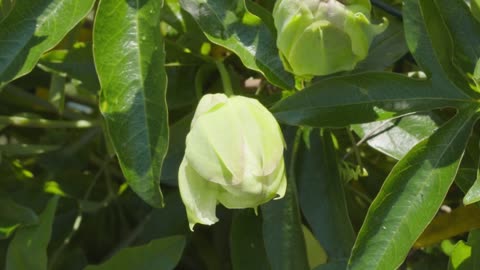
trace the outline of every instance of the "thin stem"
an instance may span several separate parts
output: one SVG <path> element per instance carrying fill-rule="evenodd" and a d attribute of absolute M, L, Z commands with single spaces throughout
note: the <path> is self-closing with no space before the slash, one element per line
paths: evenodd
<path fill-rule="evenodd" d="M 352 143 L 353 153 L 354 151 L 357 162 L 358 166 L 360 166 L 360 168 L 364 168 L 363 167 L 361 159 L 360 152 L 358 148 L 357 143 L 350 128 L 348 126 L 347 131 L 347 133 Z"/>
<path fill-rule="evenodd" d="M 0 116 L 0 124 L 11 125 L 20 127 L 41 128 L 89 128 L 99 126 L 101 122 L 94 120 L 84 120 L 70 121 L 56 120 L 40 119 L 30 118 L 18 116 Z"/>
<path fill-rule="evenodd" d="M 402 12 L 398 10 L 392 6 L 387 4 L 380 0 L 373 0 L 371 1 L 373 5 L 381 9 L 395 17 L 396 17 L 402 20 L 403 18 Z"/>
<path fill-rule="evenodd" d="M 224 64 L 220 61 L 216 61 L 216 65 L 221 77 L 223 89 L 224 93 L 228 96 L 230 96 L 234 95 L 234 94 L 231 81 L 230 76 Z"/>
<path fill-rule="evenodd" d="M 345 185 L 346 188 L 354 193 L 370 205 L 373 201 L 369 196 L 363 193 L 351 186 L 347 184 L 348 185 Z"/>

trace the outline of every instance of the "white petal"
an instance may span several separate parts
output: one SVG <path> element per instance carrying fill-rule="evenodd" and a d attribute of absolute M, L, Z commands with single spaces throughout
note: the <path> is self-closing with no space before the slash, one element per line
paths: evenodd
<path fill-rule="evenodd" d="M 202 97 L 197 106 L 193 119 L 191 123 L 191 127 L 193 127 L 197 119 L 202 115 L 211 110 L 211 109 L 219 104 L 223 104 L 223 103 L 227 102 L 228 98 L 226 95 L 222 94 L 207 94 Z"/>
<path fill-rule="evenodd" d="M 197 223 L 208 225 L 211 225 L 219 221 L 215 214 L 217 200 L 218 188 L 216 184 L 207 181 L 197 174 L 188 163 L 188 162 L 184 157 L 179 169 L 178 181 L 181 197 L 187 211 L 190 229 L 193 231 L 193 226 Z"/>

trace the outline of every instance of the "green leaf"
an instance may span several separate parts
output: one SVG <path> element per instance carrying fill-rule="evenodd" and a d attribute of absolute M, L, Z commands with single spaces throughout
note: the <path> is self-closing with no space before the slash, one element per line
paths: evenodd
<path fill-rule="evenodd" d="M 0 240 L 9 237 L 14 230 L 18 227 L 22 225 L 30 225 L 38 222 L 38 218 L 36 214 L 30 209 L 16 203 L 16 202 L 2 194 L 2 197 L 0 197 Z"/>
<path fill-rule="evenodd" d="M 306 245 L 307 255 L 309 263 L 310 269 L 313 269 L 321 265 L 324 265 L 327 261 L 328 257 L 325 251 L 318 241 L 309 229 L 304 225 L 302 225 L 302 228 L 304 235 Z"/>
<path fill-rule="evenodd" d="M 288 169 L 287 184 L 287 188 L 285 197 L 279 200 L 275 200 L 261 206 L 263 217 L 263 233 L 265 246 L 272 270 L 277 270 L 281 269 L 288 270 L 304 270 L 309 269 L 309 265 L 306 250 L 306 246 L 303 233 L 297 196 L 294 163 L 297 157 L 298 147 L 301 139 L 302 131 L 298 130 L 294 136 L 293 127 L 284 132 L 286 138 L 288 149 L 286 156 L 292 158 L 286 165 Z"/>
<path fill-rule="evenodd" d="M 472 230 L 469 234 L 467 243 L 466 244 L 462 241 L 459 241 L 452 252 L 450 259 L 448 270 L 465 270 L 480 269 L 480 229 L 475 229 L 477 230 Z"/>
<path fill-rule="evenodd" d="M 254 213 L 251 209 L 234 212 L 230 234 L 230 245 L 232 264 L 233 270 L 270 269 L 269 261 L 268 262 L 263 240 L 262 229 L 262 218 Z"/>
<path fill-rule="evenodd" d="M 271 32 L 268 26 L 264 23 L 262 19 L 248 11 L 244 0 L 239 1 L 235 0 L 211 0 L 207 1 L 197 0 L 180 0 L 182 7 L 193 16 L 207 36 L 210 41 L 222 46 L 232 51 L 239 56 L 243 63 L 246 67 L 261 73 L 272 83 L 284 89 L 292 89 L 294 86 L 293 76 L 285 71 L 277 50 L 275 33 Z"/>
<path fill-rule="evenodd" d="M 161 269 L 163 270 L 174 269 L 181 257 L 185 244 L 185 240 L 184 236 L 173 236 L 154 240 L 149 243 L 149 244 L 141 246 L 128 248 L 120 251 L 105 263 L 95 266 L 91 265 L 85 268 L 85 270 L 133 270 L 131 269 L 140 270 Z"/>
<path fill-rule="evenodd" d="M 163 197 L 159 185 L 162 163 L 167 151 L 168 143 L 168 126 L 166 96 L 166 75 L 164 65 L 164 42 L 159 29 L 161 8 L 163 1 L 151 0 L 133 1 L 102 0 L 99 5 L 94 26 L 94 56 L 102 90 L 100 108 L 104 116 L 109 134 L 123 172 L 129 185 L 141 198 L 154 207 L 161 207 L 163 203 Z"/>
<path fill-rule="evenodd" d="M 408 53 L 408 48 L 405 40 L 405 36 L 402 23 L 392 17 L 388 17 L 389 23 L 388 28 L 374 39 L 370 47 L 367 58 L 359 63 L 355 68 L 355 71 L 379 70 L 380 71 L 385 69 L 393 64 L 406 54 Z"/>
<path fill-rule="evenodd" d="M 16 4 L 8 17 L 0 23 L 0 86 L 31 71 L 43 53 L 58 44 L 69 31 L 82 19 L 86 16 L 93 6 L 95 0 L 31 0 Z"/>
<path fill-rule="evenodd" d="M 480 201 L 480 178 L 477 178 L 474 183 L 473 185 L 468 191 L 463 200 L 464 204 L 466 204 L 466 205 L 474 203 Z"/>
<path fill-rule="evenodd" d="M 185 145 L 186 137 L 190 129 L 190 124 L 193 118 L 193 113 L 191 113 L 179 120 L 177 122 L 170 126 L 170 137 L 168 151 L 164 161 L 161 178 L 164 183 L 172 185 L 178 185 L 178 170 L 183 158 L 185 150 Z"/>
<path fill-rule="evenodd" d="M 429 81 L 414 80 L 394 73 L 365 73 L 361 74 L 338 77 L 320 81 L 284 99 L 275 105 L 272 110 L 279 121 L 291 125 L 305 125 L 317 127 L 342 127 L 350 124 L 370 122 L 387 119 L 412 112 L 430 110 L 447 106 L 457 106 L 463 102 L 473 102 L 470 98 L 458 91 L 453 91 L 442 89 L 433 89 Z"/>
<path fill-rule="evenodd" d="M 16 0 L 0 0 L 0 22 L 6 18 L 7 18 L 14 6 L 16 2 Z"/>
<path fill-rule="evenodd" d="M 297 165 L 297 174 L 299 185 L 299 194 L 300 204 L 305 217 L 311 227 L 314 234 L 321 244 L 327 253 L 329 266 L 326 265 L 322 267 L 331 267 L 328 269 L 345 269 L 355 240 L 354 232 L 348 215 L 343 188 L 342 181 L 339 174 L 335 150 L 330 132 L 324 130 L 320 137 L 318 130 L 313 130 L 306 139 L 310 143 L 301 148 Z"/>
<path fill-rule="evenodd" d="M 381 152 L 398 160 L 404 156 L 418 143 L 422 140 L 430 136 L 439 127 L 433 114 L 416 114 L 414 115 L 407 116 L 400 118 L 357 125 L 353 125 L 352 127 L 355 131 L 363 140 L 367 140 L 368 145 Z"/>
<path fill-rule="evenodd" d="M 437 5 L 437 9 L 453 40 L 454 48 L 454 55 L 453 60 L 454 64 L 461 64 L 460 67 L 462 67 L 464 72 L 472 73 L 473 70 L 477 61 L 480 57 L 480 24 L 471 16 L 470 11 L 464 0 L 435 0 L 433 1 L 426 1 L 422 3 L 423 9 L 431 8 L 431 4 Z M 443 44 L 432 43 L 437 46 L 443 46 Z M 431 23 L 426 25 L 431 27 Z"/>
<path fill-rule="evenodd" d="M 463 266 L 466 260 L 468 260 L 471 256 L 471 247 L 467 245 L 464 241 L 460 240 L 455 246 L 452 252 L 449 263 L 448 268 L 448 270 L 471 269 L 476 269 L 474 268 L 467 268 Z"/>
<path fill-rule="evenodd" d="M 52 226 L 58 201 L 58 197 L 53 197 L 48 203 L 44 211 L 39 217 L 39 221 L 38 225 L 33 225 L 19 228 L 10 243 L 8 248 L 6 262 L 6 270 L 47 270 L 47 247 L 50 240 L 52 230 Z"/>
<path fill-rule="evenodd" d="M 72 49 L 68 50 L 54 50 L 43 55 L 39 62 L 39 67 L 49 72 L 54 72 L 62 75 L 66 75 L 76 80 L 80 81 L 82 86 L 94 93 L 97 93 L 100 88 L 97 75 L 94 64 L 92 52 L 92 45 L 89 43 L 76 43 Z"/>
<path fill-rule="evenodd" d="M 455 177 L 473 126 L 479 116 L 475 114 L 476 106 L 462 108 L 456 116 L 435 132 L 432 136 L 418 144 L 402 159 L 398 162 L 390 173 L 370 208 L 358 236 L 349 263 L 349 269 L 353 270 L 368 269 L 396 269 L 404 260 L 415 241 L 435 215 Z"/>
<path fill-rule="evenodd" d="M 458 68 L 458 60 L 455 59 L 455 51 L 457 50 L 455 43 L 437 4 L 431 0 L 410 0 L 405 1 L 404 12 L 404 24 L 407 42 L 411 51 L 418 63 L 431 78 L 436 89 L 444 88 L 451 91 L 465 91 L 473 94 L 468 85 L 466 74 Z M 472 32 L 468 35 L 474 35 Z"/>

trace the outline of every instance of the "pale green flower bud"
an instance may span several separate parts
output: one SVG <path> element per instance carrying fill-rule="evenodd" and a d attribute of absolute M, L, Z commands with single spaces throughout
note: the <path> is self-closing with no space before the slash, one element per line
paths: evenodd
<path fill-rule="evenodd" d="M 319 75 L 326 75 L 341 71 L 352 70 L 358 62 L 366 58 L 371 43 L 374 37 L 384 31 L 388 24 L 385 18 L 383 24 L 375 25 L 369 22 L 370 18 L 371 5 L 369 0 L 278 0 L 275 5 L 273 15 L 277 32 L 277 45 L 286 69 L 297 76 L 307 78 Z"/>
<path fill-rule="evenodd" d="M 180 167 L 178 176 L 180 193 L 186 208 L 191 230 L 196 223 L 210 225 L 218 221 L 215 213 L 217 202 L 230 209 L 255 208 L 273 198 L 282 198 L 286 190 L 285 166 L 283 158 L 284 144 L 283 137 L 279 126 L 272 114 L 255 99 L 238 96 L 228 97 L 223 94 L 208 94 L 201 99 L 191 124 L 191 130 L 187 136 L 185 155 Z"/>

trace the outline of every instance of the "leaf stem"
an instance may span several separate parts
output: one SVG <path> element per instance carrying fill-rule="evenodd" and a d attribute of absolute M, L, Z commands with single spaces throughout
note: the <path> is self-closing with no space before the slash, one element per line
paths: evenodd
<path fill-rule="evenodd" d="M 347 133 L 350 140 L 351 140 L 353 151 L 354 152 L 357 163 L 357 165 L 361 168 L 363 168 L 363 165 L 361 159 L 360 152 L 358 148 L 357 142 L 356 142 L 350 127 L 347 128 Z"/>
<path fill-rule="evenodd" d="M 221 77 L 223 89 L 224 93 L 228 96 L 230 96 L 234 95 L 234 94 L 231 81 L 230 76 L 223 62 L 221 61 L 215 61 L 216 65 Z"/>

